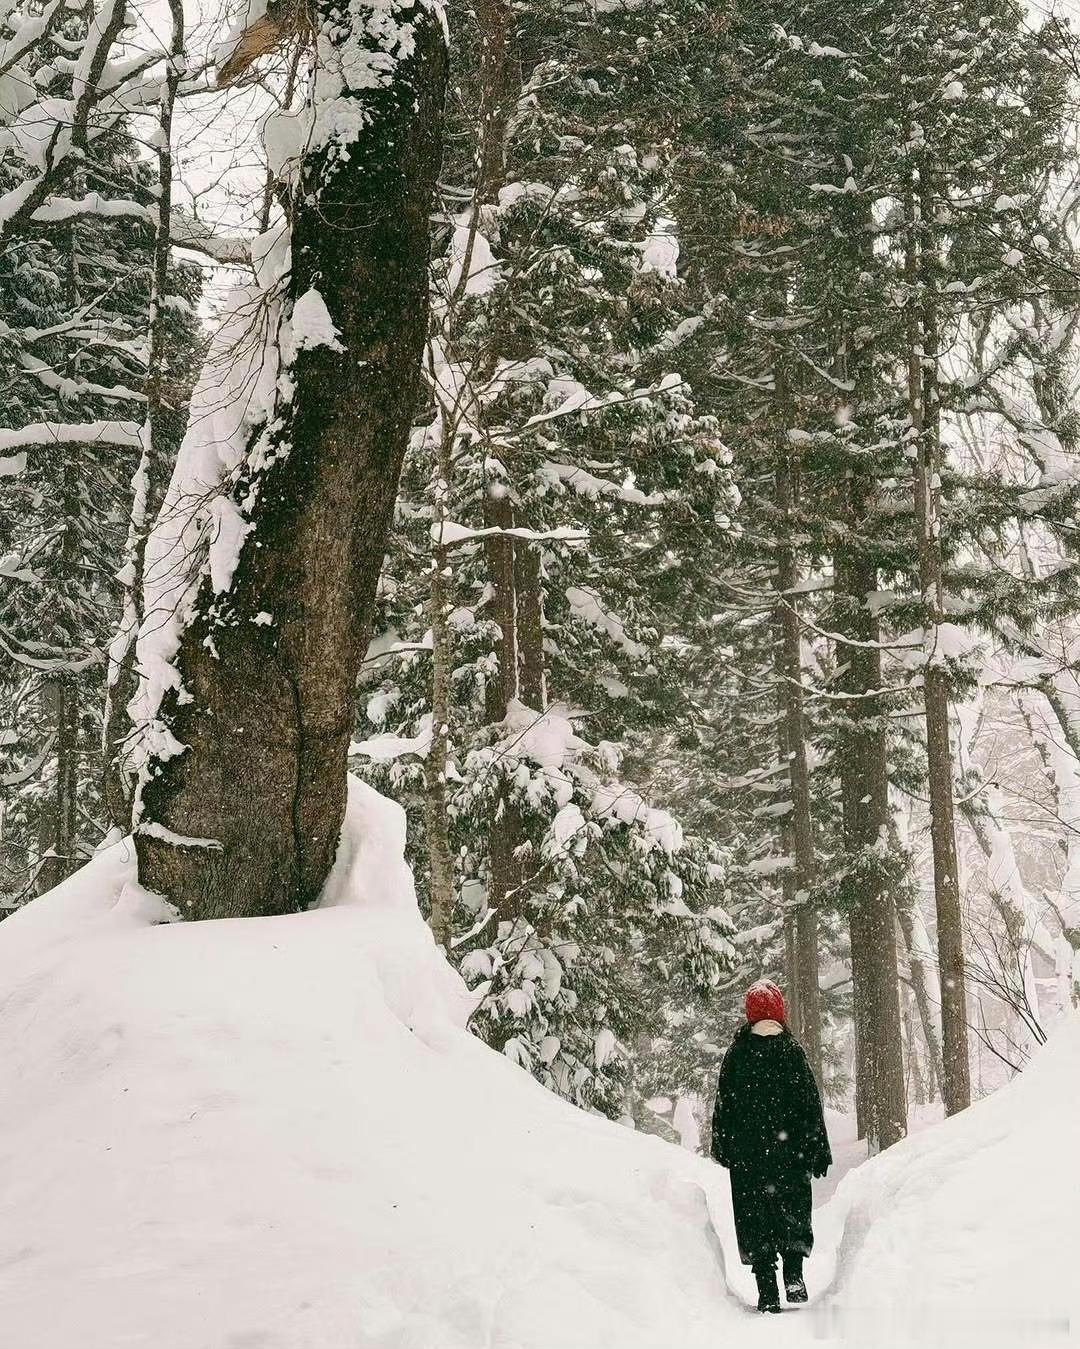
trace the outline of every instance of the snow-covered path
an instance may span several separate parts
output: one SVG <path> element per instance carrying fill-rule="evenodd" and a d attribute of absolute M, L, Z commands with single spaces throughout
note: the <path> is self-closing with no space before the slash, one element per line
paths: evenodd
<path fill-rule="evenodd" d="M 910 1138 L 886 1155 L 867 1162 L 848 1122 L 830 1121 L 839 1166 L 815 1192 L 815 1252 L 806 1265 L 811 1302 L 778 1318 L 751 1312 L 754 1290 L 751 1272 L 738 1265 L 729 1202 L 722 1186 L 710 1193 L 710 1214 L 722 1242 L 731 1292 L 745 1305 L 749 1324 L 738 1342 L 804 1349 L 811 1344 L 871 1346 L 875 1349 L 954 1349 L 969 1345 L 984 1349 L 1039 1349 L 1080 1343 L 1080 1287 L 1075 1276 L 1080 1245 L 1075 1216 L 1079 1192 L 1070 1162 L 1079 1147 L 1080 1018 L 1073 1018 L 1024 1077 L 955 1120 L 944 1122 L 923 1111 Z"/>
<path fill-rule="evenodd" d="M 1077 1100 L 1080 1018 L 1066 1025 L 1020 1081 L 953 1121 L 929 1129 L 847 1174 L 817 1215 L 818 1249 L 807 1269 L 815 1301 L 779 1318 L 748 1311 L 746 1274 L 734 1258 L 726 1174 L 709 1162 L 566 1105 L 461 1029 L 468 998 L 421 924 L 401 852 L 404 824 L 397 809 L 356 784 L 344 846 L 322 909 L 288 918 L 157 926 L 161 908 L 132 884 L 131 848 L 122 844 L 0 926 L 0 1344 L 7 1349 L 715 1349 L 723 1345 L 807 1349 L 810 1345 L 1037 1347 L 1064 1344 L 1080 1320 L 1075 1167 L 1080 1148 Z"/>

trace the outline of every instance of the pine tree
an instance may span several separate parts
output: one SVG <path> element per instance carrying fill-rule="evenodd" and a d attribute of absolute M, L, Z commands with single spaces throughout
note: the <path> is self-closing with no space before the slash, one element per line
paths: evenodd
<path fill-rule="evenodd" d="M 728 526 L 725 451 L 666 361 L 668 335 L 683 319 L 688 297 L 675 272 L 676 241 L 662 215 L 665 157 L 648 142 L 633 144 L 638 36 L 537 7 L 488 42 L 476 36 L 467 17 L 455 45 L 469 99 L 465 150 L 449 170 L 472 182 L 468 206 L 447 214 L 447 252 L 436 277 L 436 322 L 428 360 L 436 418 L 407 465 L 397 551 L 384 587 L 383 626 L 393 645 L 361 723 L 362 748 L 378 784 L 425 807 L 422 846 L 433 926 L 471 981 L 484 981 L 476 1030 L 563 1093 L 617 1114 L 624 1106 L 630 1046 L 659 1034 L 664 1006 L 652 996 L 660 981 L 672 998 L 692 999 L 730 961 L 729 924 L 711 892 L 719 858 L 625 780 L 617 749 L 667 716 L 680 659 L 670 595 L 688 573 L 687 539 L 715 546 Z M 499 73 L 496 42 L 529 58 Z"/>
<path fill-rule="evenodd" d="M 59 162 L 50 180 L 53 202 L 6 234 L 0 246 L 0 346 L 10 372 L 0 439 L 28 447 L 11 458 L 3 524 L 5 558 L 3 704 L 6 868 L 11 896 L 21 899 L 60 880 L 81 864 L 109 827 L 102 804 L 102 714 L 105 697 L 105 656 L 119 617 L 119 581 L 128 508 L 127 487 L 137 463 L 145 377 L 153 233 L 147 222 L 154 196 L 153 179 L 137 153 L 129 128 L 114 118 L 92 141 L 92 154 Z M 86 34 L 87 14 L 76 10 L 57 18 L 39 42 L 27 46 L 19 68 L 30 82 L 58 99 L 71 92 L 64 54 Z M 192 305 L 198 294 L 199 276 L 190 266 L 170 268 L 171 297 L 161 319 L 162 337 L 173 348 L 174 404 L 181 406 L 195 335 Z M 0 165 L 0 191 L 13 194 L 33 179 L 33 150 L 16 134 Z M 179 414 L 166 439 L 174 453 L 183 424 Z"/>

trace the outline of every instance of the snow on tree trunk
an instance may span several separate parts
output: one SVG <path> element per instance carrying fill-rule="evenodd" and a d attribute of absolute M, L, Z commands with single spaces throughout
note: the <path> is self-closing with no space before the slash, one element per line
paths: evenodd
<path fill-rule="evenodd" d="M 176 902 L 184 915 L 200 918 L 288 912 L 315 901 L 333 860 L 345 807 L 346 759 L 353 723 L 357 674 L 367 645 L 374 594 L 392 515 L 403 452 L 416 404 L 428 309 L 429 216 L 440 157 L 445 51 L 440 12 L 430 6 L 407 3 L 342 5 L 325 0 L 316 7 L 318 49 L 313 94 L 299 115 L 283 112 L 267 127 L 270 158 L 298 165 L 290 214 L 291 235 L 271 250 L 286 277 L 276 333 L 272 331 L 262 366 L 282 358 L 265 418 L 209 510 L 210 551 L 186 602 L 173 660 L 158 671 L 160 702 L 148 691 L 150 760 L 142 768 L 137 839 L 140 882 Z"/>

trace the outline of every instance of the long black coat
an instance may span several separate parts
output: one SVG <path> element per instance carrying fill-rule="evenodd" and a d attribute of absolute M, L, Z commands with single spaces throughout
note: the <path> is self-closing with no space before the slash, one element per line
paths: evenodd
<path fill-rule="evenodd" d="M 712 1156 L 730 1170 L 735 1224 L 741 1259 L 749 1265 L 786 1253 L 809 1254 L 813 1243 L 811 1220 L 811 1175 L 824 1175 L 832 1160 L 819 1091 L 802 1047 L 786 1028 L 776 1036 L 753 1035 L 748 1024 L 739 1030 L 721 1065 L 712 1124 Z"/>

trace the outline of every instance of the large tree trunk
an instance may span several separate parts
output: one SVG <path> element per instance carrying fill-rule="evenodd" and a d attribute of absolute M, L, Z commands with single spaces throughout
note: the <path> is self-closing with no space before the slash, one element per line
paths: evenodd
<path fill-rule="evenodd" d="M 369 635 L 373 599 L 394 505 L 400 467 L 416 402 L 428 310 L 429 219 L 439 159 L 446 49 L 436 13 L 411 3 L 351 12 L 351 29 L 332 0 L 317 5 L 322 93 L 335 82 L 333 126 L 359 128 L 346 146 L 331 138 L 306 155 L 292 211 L 292 263 L 284 310 L 313 288 L 321 296 L 341 340 L 300 348 L 288 372 L 292 395 L 281 400 L 268 454 L 251 458 L 232 494 L 250 526 L 226 595 L 215 595 L 209 577 L 203 578 L 175 660 L 185 695 L 167 694 L 160 715 L 185 752 L 151 762 L 137 835 L 140 882 L 176 902 L 184 915 L 201 918 L 294 911 L 316 901 L 334 857 L 345 807 L 347 750 L 354 723 L 354 687 Z M 388 52 L 386 33 L 396 33 L 396 49 Z M 373 89 L 372 71 L 385 72 Z"/>
<path fill-rule="evenodd" d="M 887 841 L 889 821 L 887 759 L 878 622 L 865 601 L 877 583 L 876 568 L 855 547 L 837 554 L 835 572 L 843 632 L 855 644 L 842 646 L 839 659 L 848 666 L 843 681 L 850 698 L 846 708 L 839 764 L 845 844 L 855 875 L 850 921 L 857 1055 L 857 1105 L 861 1105 L 861 1125 L 872 1146 L 886 1148 L 906 1134 L 906 1110 L 893 900 L 881 850 Z M 852 480 L 849 521 L 853 531 L 865 527 L 868 489 L 861 479 Z"/>
<path fill-rule="evenodd" d="M 775 581 L 779 635 L 779 689 L 791 802 L 791 840 L 794 851 L 794 968 L 798 1033 L 819 1084 L 822 1079 L 821 1019 L 818 959 L 817 916 L 810 900 L 816 870 L 810 786 L 805 733 L 800 629 L 795 590 L 799 571 L 790 541 L 794 527 L 795 469 L 785 433 L 779 446 L 775 477 L 775 502 L 777 513 L 777 569 Z"/>
<path fill-rule="evenodd" d="M 961 901 L 955 831 L 948 675 L 939 646 L 940 627 L 944 620 L 943 568 L 939 531 L 940 446 L 936 386 L 938 335 L 932 290 L 915 237 L 916 197 L 912 188 L 906 202 L 910 234 L 905 261 L 908 286 L 908 390 L 910 423 L 915 440 L 914 497 L 920 584 L 925 612 L 924 626 L 928 635 L 924 673 L 924 704 L 943 1035 L 943 1097 L 947 1114 L 954 1114 L 971 1104 Z M 931 217 L 918 216 L 924 224 Z"/>

